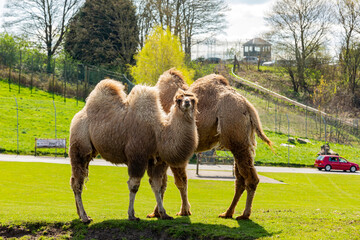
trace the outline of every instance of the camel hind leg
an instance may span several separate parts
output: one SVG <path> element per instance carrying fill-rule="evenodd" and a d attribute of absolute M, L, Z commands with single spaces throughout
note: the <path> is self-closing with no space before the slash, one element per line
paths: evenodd
<path fill-rule="evenodd" d="M 244 180 L 245 189 L 247 193 L 247 197 L 246 201 L 245 208 L 242 215 L 237 217 L 236 220 L 243 219 L 249 219 L 251 212 L 252 205 L 256 190 L 259 182 L 259 178 L 256 170 L 254 164 L 254 151 L 250 148 L 246 151 L 244 151 L 240 154 L 234 153 L 235 160 L 237 163 L 237 165 L 239 173 Z"/>
<path fill-rule="evenodd" d="M 181 202 L 181 207 L 180 211 L 175 215 L 182 216 L 187 216 L 191 215 L 190 206 L 190 204 L 188 200 L 188 184 L 187 179 L 186 166 L 182 167 L 175 168 L 171 167 L 171 169 L 174 175 L 175 184 L 177 187 L 180 193 L 182 204 Z"/>
<path fill-rule="evenodd" d="M 79 216 L 82 222 L 87 223 L 91 222 L 92 220 L 86 213 L 83 205 L 82 198 L 82 192 L 85 179 L 88 177 L 88 171 L 89 163 L 92 158 L 92 154 L 84 155 L 81 154 L 81 149 L 73 144 L 69 151 L 71 161 L 72 171 L 72 175 L 70 181 L 72 189 L 73 189 L 78 216 Z"/>
<path fill-rule="evenodd" d="M 245 180 L 240 174 L 237 162 L 235 160 L 235 167 L 234 171 L 236 179 L 235 182 L 235 191 L 234 196 L 232 202 L 226 212 L 223 213 L 219 215 L 219 217 L 224 218 L 232 218 L 233 214 L 234 214 L 235 208 L 239 200 L 245 189 Z"/>
<path fill-rule="evenodd" d="M 252 205 L 256 190 L 259 182 L 259 178 L 255 168 L 252 161 L 252 165 L 244 164 L 240 164 L 239 167 L 240 174 L 244 177 L 245 181 L 245 188 L 247 192 L 247 196 L 245 208 L 242 215 L 237 217 L 236 219 L 238 220 L 243 219 L 249 219 L 251 212 Z"/>
<path fill-rule="evenodd" d="M 170 167 L 174 175 L 175 184 L 177 187 L 180 193 L 181 199 L 182 201 L 180 211 L 175 215 L 180 216 L 187 216 L 191 215 L 190 206 L 188 199 L 187 185 L 187 181 L 186 166 L 184 167 Z M 163 179 L 163 184 L 161 188 L 162 190 L 162 200 L 166 189 L 167 183 L 167 176 L 166 173 Z M 153 213 L 147 215 L 148 218 L 159 217 L 161 216 L 158 212 L 158 205 L 156 205 L 156 206 Z"/>
<path fill-rule="evenodd" d="M 167 186 L 167 174 L 165 173 L 162 178 L 162 184 L 160 189 L 161 195 L 161 199 L 164 200 L 164 194 L 166 190 Z M 158 206 L 156 203 L 156 205 L 153 212 L 147 215 L 147 218 L 160 218 L 160 215 L 158 210 Z M 148 176 L 149 174 L 149 168 L 148 170 Z"/>
<path fill-rule="evenodd" d="M 161 219 L 173 219 L 171 216 L 167 215 L 165 208 L 164 210 L 163 201 L 163 197 L 166 189 L 167 177 L 166 172 L 168 168 L 168 165 L 164 162 L 158 162 L 157 164 L 153 165 L 154 164 L 149 164 L 148 171 L 149 178 L 149 182 L 154 193 L 156 200 L 157 204 L 155 208 L 153 213 L 148 215 L 147 217 L 158 217 Z"/>

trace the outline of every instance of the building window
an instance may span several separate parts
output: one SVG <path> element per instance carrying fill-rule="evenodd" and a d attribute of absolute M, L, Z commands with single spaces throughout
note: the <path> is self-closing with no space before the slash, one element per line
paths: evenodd
<path fill-rule="evenodd" d="M 254 47 L 255 51 L 256 52 L 260 52 L 260 47 L 256 46 Z"/>
<path fill-rule="evenodd" d="M 245 46 L 244 48 L 244 52 L 248 52 L 248 46 Z"/>

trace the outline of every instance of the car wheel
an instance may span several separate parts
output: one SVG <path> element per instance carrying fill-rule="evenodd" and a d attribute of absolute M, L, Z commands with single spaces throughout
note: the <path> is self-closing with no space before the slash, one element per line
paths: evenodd
<path fill-rule="evenodd" d="M 354 166 L 353 165 L 350 169 L 350 172 L 355 172 L 356 171 L 356 167 Z"/>
<path fill-rule="evenodd" d="M 326 171 L 330 171 L 331 169 L 331 165 L 326 165 L 325 168 Z"/>
<path fill-rule="evenodd" d="M 319 167 L 318 170 L 321 171 L 323 169 Z"/>

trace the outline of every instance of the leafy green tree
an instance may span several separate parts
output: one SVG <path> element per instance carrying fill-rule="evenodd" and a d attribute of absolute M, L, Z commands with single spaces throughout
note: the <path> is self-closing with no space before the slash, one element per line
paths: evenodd
<path fill-rule="evenodd" d="M 50 74 L 52 70 L 52 58 L 56 53 L 63 40 L 64 35 L 67 30 L 67 25 L 69 21 L 74 15 L 84 0 L 13 0 L 8 2 L 5 6 L 4 19 L 4 27 L 15 32 L 21 31 L 19 32 L 33 38 L 37 38 L 41 44 L 42 49 L 47 53 L 47 70 Z"/>
<path fill-rule="evenodd" d="M 154 28 L 152 32 L 148 37 L 141 51 L 135 57 L 137 64 L 131 68 L 131 74 L 137 83 L 155 85 L 160 75 L 167 70 L 174 67 L 182 72 L 187 82 L 190 84 L 194 73 L 185 66 L 185 55 L 181 48 L 181 44 L 177 36 L 172 35 L 169 29 L 164 30 L 159 26 Z"/>
<path fill-rule="evenodd" d="M 101 0 L 95 1 L 91 0 L 87 0 L 83 6 L 70 23 L 70 29 L 65 39 L 65 50 L 75 59 L 93 65 L 100 65 L 104 67 L 112 69 L 117 68 L 125 68 L 127 64 L 134 64 L 135 62 L 133 57 L 136 52 L 138 45 L 138 39 L 139 33 L 137 25 L 136 9 L 131 0 Z"/>
<path fill-rule="evenodd" d="M 17 40 L 13 36 L 6 33 L 2 33 L 1 35 L 0 33 L 0 62 L 1 64 L 9 67 L 13 66 L 17 63 L 18 59 L 18 48 L 19 48 Z"/>

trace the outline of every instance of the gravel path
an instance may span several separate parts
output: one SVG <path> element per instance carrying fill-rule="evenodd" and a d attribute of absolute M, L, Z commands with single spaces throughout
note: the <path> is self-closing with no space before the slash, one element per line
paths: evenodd
<path fill-rule="evenodd" d="M 189 179 L 210 180 L 233 181 L 235 179 L 232 173 L 232 166 L 228 165 L 199 165 L 199 175 L 196 174 L 196 164 L 189 164 L 187 169 L 188 177 Z M 320 171 L 315 168 L 299 168 L 277 167 L 272 167 L 256 166 L 256 170 L 260 173 L 259 175 L 261 183 L 269 183 L 284 184 L 284 183 L 261 175 L 261 173 L 271 172 L 286 173 L 292 173 L 315 174 L 345 174 L 360 175 L 360 172 L 352 173 L 340 171 L 333 171 L 329 172 L 323 171 L 325 170 Z M 0 154 L 0 161 L 17 162 L 37 162 L 48 163 L 65 164 L 69 164 L 70 162 L 69 158 L 55 157 L 37 157 L 26 155 L 14 155 Z M 96 159 L 92 161 L 91 160 L 90 165 L 105 166 L 115 166 L 115 165 L 102 159 Z M 120 164 L 119 167 L 125 167 L 125 164 Z M 168 174 L 172 176 L 172 173 L 169 169 Z"/>

